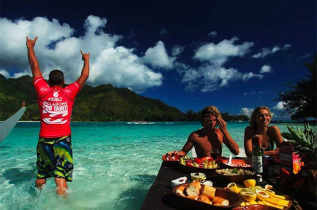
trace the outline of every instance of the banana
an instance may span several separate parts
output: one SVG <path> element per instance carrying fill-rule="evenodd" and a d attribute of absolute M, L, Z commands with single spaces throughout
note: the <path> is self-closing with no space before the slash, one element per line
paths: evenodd
<path fill-rule="evenodd" d="M 265 201 L 275 205 L 282 206 L 286 206 L 284 207 L 288 206 L 288 203 L 283 202 L 276 200 L 275 200 L 271 198 Z"/>
<path fill-rule="evenodd" d="M 265 205 L 274 207 L 280 209 L 284 209 L 284 206 L 275 205 L 266 201 L 262 201 Z"/>

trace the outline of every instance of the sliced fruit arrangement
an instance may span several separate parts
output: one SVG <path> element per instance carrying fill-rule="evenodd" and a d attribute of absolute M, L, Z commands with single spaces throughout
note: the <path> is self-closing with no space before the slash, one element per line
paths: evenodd
<path fill-rule="evenodd" d="M 222 162 L 221 163 L 231 167 L 242 168 L 251 168 L 252 166 L 250 162 L 246 159 L 232 159 L 230 164 L 229 162 L 229 158 L 223 157 L 218 157 L 217 160 L 218 162 Z"/>
<path fill-rule="evenodd" d="M 245 186 L 246 187 L 238 186 L 236 183 L 232 182 L 227 185 L 227 189 L 240 194 L 243 198 L 244 200 L 245 201 L 241 203 L 241 206 L 246 206 L 256 204 L 271 206 L 276 208 L 281 209 L 287 208 L 291 206 L 291 201 L 287 199 L 284 195 L 277 195 L 271 185 L 266 185 L 263 189 L 261 186 L 257 186 L 256 184 L 256 180 L 252 179 L 248 179 L 243 182 Z"/>
<path fill-rule="evenodd" d="M 199 158 L 195 158 L 181 157 L 180 160 L 180 164 L 186 166 L 200 168 L 210 169 L 214 169 L 218 168 L 218 166 L 215 160 L 211 157 Z"/>

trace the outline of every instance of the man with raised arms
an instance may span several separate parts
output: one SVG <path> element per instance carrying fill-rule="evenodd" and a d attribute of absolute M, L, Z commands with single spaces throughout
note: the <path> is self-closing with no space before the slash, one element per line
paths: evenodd
<path fill-rule="evenodd" d="M 33 40 L 26 37 L 26 43 L 29 62 L 32 72 L 34 81 L 34 85 L 37 95 L 41 121 L 41 125 L 37 149 L 37 171 L 36 188 L 41 189 L 46 182 L 46 178 L 54 177 L 56 185 L 56 194 L 66 197 L 68 188 L 67 183 L 72 181 L 73 165 L 73 159 L 71 141 L 71 131 L 70 124 L 72 109 L 76 95 L 84 85 L 89 76 L 89 53 L 86 54 L 81 50 L 82 59 L 84 62 L 80 77 L 73 83 L 64 87 L 64 75 L 62 71 L 58 70 L 51 71 L 49 75 L 49 82 L 47 83 L 44 79 L 41 72 L 38 61 L 35 54 L 34 47 L 37 40 L 37 37 Z"/>
<path fill-rule="evenodd" d="M 239 147 L 237 143 L 232 138 L 227 130 L 226 122 L 222 118 L 220 113 L 215 106 L 208 106 L 202 110 L 201 115 L 201 123 L 203 127 L 200 129 L 191 133 L 188 138 L 186 142 L 181 151 L 172 151 L 167 154 L 172 156 L 172 155 L 176 154 L 181 156 L 185 156 L 193 147 L 195 147 L 196 153 L 198 158 L 209 157 L 213 157 L 215 158 L 222 155 L 222 148 L 223 142 L 227 146 L 232 153 L 236 155 L 239 154 Z M 219 128 L 215 128 L 218 124 Z"/>

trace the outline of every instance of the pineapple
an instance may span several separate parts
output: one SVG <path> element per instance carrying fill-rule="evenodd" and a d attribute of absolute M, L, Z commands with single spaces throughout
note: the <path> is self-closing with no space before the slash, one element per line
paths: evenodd
<path fill-rule="evenodd" d="M 310 127 L 309 124 L 305 124 L 303 129 L 299 127 L 295 128 L 292 127 L 294 126 L 287 126 L 289 133 L 282 132 L 282 136 L 286 139 L 288 139 L 288 142 L 292 143 L 294 146 L 294 150 L 298 152 L 302 158 L 303 161 L 307 163 L 313 162 L 317 162 L 317 128 L 315 127 Z"/>

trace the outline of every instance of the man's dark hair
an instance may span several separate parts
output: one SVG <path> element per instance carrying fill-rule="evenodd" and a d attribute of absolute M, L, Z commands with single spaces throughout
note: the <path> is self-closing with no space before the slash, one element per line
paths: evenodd
<path fill-rule="evenodd" d="M 49 75 L 49 82 L 50 86 L 58 85 L 62 85 L 64 82 L 64 75 L 62 71 L 58 70 L 52 70 Z"/>

